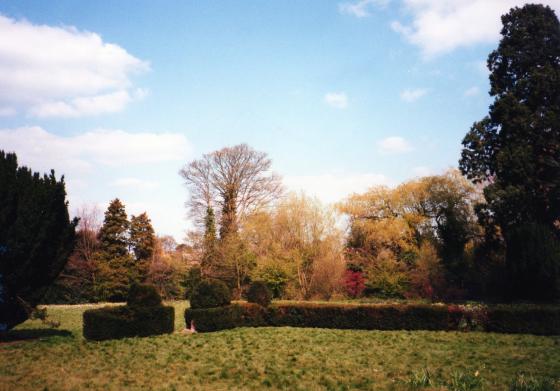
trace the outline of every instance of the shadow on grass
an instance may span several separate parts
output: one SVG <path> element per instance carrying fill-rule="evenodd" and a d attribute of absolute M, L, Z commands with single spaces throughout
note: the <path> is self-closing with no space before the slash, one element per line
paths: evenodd
<path fill-rule="evenodd" d="M 23 329 L 11 330 L 8 332 L 0 335 L 0 343 L 7 342 L 12 342 L 37 339 L 48 337 L 60 336 L 65 337 L 71 337 L 72 333 L 67 330 L 63 330 L 46 328 L 44 329 Z"/>

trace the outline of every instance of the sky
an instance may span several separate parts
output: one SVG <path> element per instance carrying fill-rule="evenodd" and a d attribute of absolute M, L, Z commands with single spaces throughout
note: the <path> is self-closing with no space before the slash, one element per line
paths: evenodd
<path fill-rule="evenodd" d="M 184 204 L 189 195 L 178 172 L 189 161 L 223 147 L 243 143 L 268 154 L 288 190 L 303 191 L 327 203 L 337 202 L 353 192 L 362 192 L 375 185 L 391 186 L 419 176 L 437 174 L 457 165 L 462 139 L 473 123 L 486 115 L 490 101 L 486 58 L 499 42 L 502 14 L 526 2 L 514 0 L 329 0 L 151 1 L 20 1 L 0 1 L 0 149 L 18 154 L 19 163 L 42 173 L 51 170 L 65 177 L 71 213 L 84 205 L 97 205 L 103 212 L 112 198 L 121 198 L 129 215 L 147 211 L 158 235 L 171 234 L 180 242 L 191 225 Z M 542 1 L 559 13 L 560 0 Z"/>

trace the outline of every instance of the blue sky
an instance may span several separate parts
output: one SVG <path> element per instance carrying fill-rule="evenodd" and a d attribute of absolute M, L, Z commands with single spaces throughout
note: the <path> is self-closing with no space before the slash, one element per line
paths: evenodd
<path fill-rule="evenodd" d="M 189 225 L 183 204 L 188 195 L 177 173 L 181 166 L 204 153 L 243 142 L 271 155 L 274 171 L 283 176 L 287 189 L 304 190 L 328 203 L 376 184 L 393 185 L 415 176 L 439 172 L 457 165 L 462 138 L 472 123 L 485 115 L 490 102 L 485 59 L 499 41 L 500 15 L 522 0 L 451 0 L 255 1 L 102 1 L 0 2 L 0 148 L 17 152 L 21 163 L 42 171 L 52 168 L 65 175 L 72 209 L 85 204 L 98 204 L 103 210 L 111 198 L 122 198 L 130 215 L 147 210 L 159 234 L 172 234 L 180 241 Z M 560 0 L 550 0 L 545 3 L 560 10 Z"/>

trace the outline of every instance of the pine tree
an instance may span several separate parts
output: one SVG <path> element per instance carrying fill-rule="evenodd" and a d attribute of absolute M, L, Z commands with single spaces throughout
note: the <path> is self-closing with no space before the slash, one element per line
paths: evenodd
<path fill-rule="evenodd" d="M 156 242 L 155 233 L 148 216 L 145 212 L 139 215 L 131 217 L 130 226 L 130 238 L 129 242 L 132 250 L 135 256 L 135 268 L 139 282 L 144 282 L 147 276 L 150 261 L 154 253 Z"/>
<path fill-rule="evenodd" d="M 122 301 L 126 298 L 129 286 L 136 276 L 133 272 L 134 264 L 128 249 L 129 242 L 128 235 L 128 231 L 130 224 L 127 218 L 125 207 L 118 198 L 111 202 L 105 214 L 104 222 L 99 234 L 99 251 L 97 255 L 99 300 Z"/>
<path fill-rule="evenodd" d="M 0 152 L 0 333 L 25 320 L 29 315 L 29 309 L 38 304 L 49 286 L 56 278 L 64 267 L 74 246 L 77 219 L 69 220 L 64 179 L 57 180 L 53 171 L 48 175 L 40 175 L 25 167 L 18 167 L 16 154 Z"/>

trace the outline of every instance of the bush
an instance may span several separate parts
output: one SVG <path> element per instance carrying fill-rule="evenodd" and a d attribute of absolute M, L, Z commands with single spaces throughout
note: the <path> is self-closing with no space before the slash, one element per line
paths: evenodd
<path fill-rule="evenodd" d="M 426 305 L 395 305 L 323 304 L 294 302 L 296 303 L 278 303 L 267 308 L 251 303 L 240 303 L 213 309 L 186 309 L 185 316 L 188 325 L 193 320 L 197 330 L 204 332 L 240 327 L 277 326 L 335 328 L 341 329 L 390 330 L 463 330 L 496 331 L 510 333 L 527 333 L 549 335 L 560 334 L 560 308 L 537 308 L 533 307 L 519 308 L 514 306 L 489 308 L 478 306 L 472 308 L 468 306 Z"/>
<path fill-rule="evenodd" d="M 129 337 L 142 337 L 167 333 L 172 333 L 174 329 L 174 308 L 170 306 L 163 306 L 140 307 L 132 308 L 128 306 L 118 306 L 114 307 L 110 306 L 85 311 L 83 315 L 83 334 L 86 339 L 96 341 Z"/>
<path fill-rule="evenodd" d="M 85 338 L 89 340 L 103 340 L 130 337 L 141 337 L 168 333 L 172 333 L 174 329 L 174 307 L 162 305 L 161 297 L 153 285 L 133 284 L 130 289 L 126 306 L 109 306 L 85 311 L 83 315 L 83 333 Z"/>
<path fill-rule="evenodd" d="M 131 307 L 143 306 L 147 307 L 152 306 L 157 306 L 161 305 L 162 301 L 161 297 L 153 285 L 143 284 L 133 284 L 130 289 L 128 294 L 127 305 Z"/>
<path fill-rule="evenodd" d="M 247 301 L 251 303 L 255 303 L 265 307 L 269 306 L 271 302 L 272 298 L 272 293 L 267 284 L 261 281 L 254 281 L 250 286 L 247 292 Z"/>
<path fill-rule="evenodd" d="M 211 308 L 224 306 L 230 304 L 231 300 L 231 293 L 226 284 L 219 280 L 212 279 L 208 279 L 200 282 L 195 288 L 190 299 L 190 307 L 194 309 L 201 308 Z"/>

